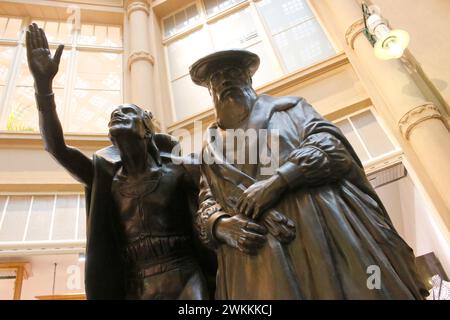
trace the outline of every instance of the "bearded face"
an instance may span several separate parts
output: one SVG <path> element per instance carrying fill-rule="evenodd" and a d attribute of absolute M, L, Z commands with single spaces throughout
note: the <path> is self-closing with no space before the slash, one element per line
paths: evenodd
<path fill-rule="evenodd" d="M 233 67 L 227 67 L 212 73 L 209 82 L 209 90 L 214 102 L 218 124 L 223 128 L 236 128 L 242 121 L 248 117 L 251 109 L 252 98 L 254 95 L 254 91 L 251 85 L 251 79 L 244 69 Z"/>

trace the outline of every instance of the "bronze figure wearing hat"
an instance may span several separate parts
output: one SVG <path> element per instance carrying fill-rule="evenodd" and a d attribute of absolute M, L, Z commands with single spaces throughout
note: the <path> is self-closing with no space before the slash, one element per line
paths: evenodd
<path fill-rule="evenodd" d="M 217 121 L 209 127 L 203 155 L 213 160 L 202 164 L 200 203 L 196 220 L 203 242 L 217 251 L 218 267 L 216 298 L 221 299 L 421 299 L 428 293 L 416 272 L 413 252 L 396 231 L 383 205 L 366 178 L 361 162 L 346 138 L 338 128 L 318 114 L 305 99 L 297 97 L 273 97 L 266 95 L 258 95 L 252 87 L 251 77 L 259 65 L 259 56 L 244 50 L 231 50 L 214 53 L 201 59 L 192 65 L 190 71 L 193 82 L 208 88 L 213 99 Z M 278 151 L 272 143 L 262 143 L 277 166 L 271 174 L 264 173 L 262 161 L 239 163 L 228 157 L 230 150 L 224 147 L 230 139 L 230 130 L 267 130 L 278 135 Z M 374 288 L 368 285 L 369 270 L 374 267 L 380 270 L 380 288 Z M 280 237 L 276 227 L 295 233 L 295 237 Z M 244 150 L 248 152 L 253 145 L 244 138 Z M 266 219 L 277 222 L 272 230 Z"/>

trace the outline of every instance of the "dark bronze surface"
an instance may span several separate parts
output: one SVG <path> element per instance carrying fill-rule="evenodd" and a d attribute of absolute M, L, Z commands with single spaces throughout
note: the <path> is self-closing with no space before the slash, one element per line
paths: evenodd
<path fill-rule="evenodd" d="M 361 162 L 347 140 L 339 129 L 319 115 L 302 97 L 273 97 L 256 94 L 251 85 L 251 76 L 259 62 L 256 55 L 243 51 L 233 50 L 213 54 L 201 59 L 190 68 L 194 83 L 208 87 L 214 102 L 217 120 L 208 130 L 209 136 L 202 153 L 217 162 L 211 164 L 203 163 L 199 207 L 196 219 L 197 227 L 204 243 L 215 249 L 218 256 L 218 269 L 216 298 L 221 299 L 422 299 L 427 292 L 416 271 L 413 252 L 396 231 L 383 205 L 366 178 Z M 261 174 L 263 165 L 260 161 L 252 164 L 227 161 L 225 149 L 229 129 L 279 130 L 279 153 L 269 155 L 280 164 L 272 175 Z M 380 269 L 380 288 L 369 287 L 368 280 L 371 265 Z M 267 226 L 267 217 L 274 214 L 278 217 L 273 229 Z M 280 228 L 296 235 L 283 238 L 276 230 Z M 246 141 L 245 150 L 250 150 L 251 143 Z M 218 163 L 225 158 L 225 163 Z"/>
<path fill-rule="evenodd" d="M 122 105 L 112 112 L 109 127 L 109 135 L 113 145 L 97 151 L 91 160 L 78 150 L 65 144 L 62 128 L 56 110 L 52 88 L 52 81 L 57 72 L 63 49 L 61 44 L 52 59 L 44 32 L 34 24 L 29 26 L 26 36 L 28 61 L 31 72 L 35 80 L 36 96 L 39 112 L 40 128 L 46 150 L 86 188 L 87 214 L 86 291 L 87 299 L 207 299 L 209 295 L 207 283 L 202 268 L 214 274 L 214 257 L 197 244 L 193 232 L 192 215 L 197 209 L 198 183 L 199 175 L 198 166 L 189 165 L 189 159 L 182 165 L 174 164 L 173 158 L 179 156 L 171 153 L 176 143 L 169 135 L 155 134 L 151 119 L 151 114 L 132 104 Z"/>

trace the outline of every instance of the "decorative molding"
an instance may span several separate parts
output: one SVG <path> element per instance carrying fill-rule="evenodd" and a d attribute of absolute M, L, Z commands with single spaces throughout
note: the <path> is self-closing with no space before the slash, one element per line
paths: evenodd
<path fill-rule="evenodd" d="M 22 132 L 0 131 L 0 149 L 37 149 L 44 150 L 43 143 L 40 133 L 34 132 Z M 72 146 L 83 149 L 101 149 L 111 144 L 109 139 L 107 133 L 101 134 L 83 134 L 65 134 L 64 136 L 67 143 Z"/>
<path fill-rule="evenodd" d="M 448 127 L 445 120 L 440 111 L 433 103 L 429 102 L 422 105 L 416 107 L 409 111 L 399 120 L 398 125 L 404 137 L 408 140 L 413 129 L 420 123 L 430 119 L 439 119 Z"/>
<path fill-rule="evenodd" d="M 50 295 L 36 296 L 36 299 L 41 300 L 86 300 L 86 295 L 84 294 L 67 294 L 63 295 Z"/>
<path fill-rule="evenodd" d="M 68 193 L 82 193 L 85 191 L 84 186 L 79 183 L 17 183 L 0 183 L 0 194 L 4 195 L 9 194 L 23 193 L 26 194 L 41 194 Z"/>
<path fill-rule="evenodd" d="M 353 49 L 354 49 L 354 43 L 357 37 L 361 34 L 362 34 L 365 28 L 363 19 L 361 19 L 354 22 L 354 23 L 349 26 L 345 34 L 346 43 Z"/>
<path fill-rule="evenodd" d="M 129 18 L 132 12 L 133 13 L 135 11 L 144 11 L 146 14 L 148 16 L 150 12 L 148 3 L 137 0 L 130 0 L 128 1 L 127 2 L 126 10 L 127 12 L 127 17 Z"/>
<path fill-rule="evenodd" d="M 137 51 L 132 53 L 131 53 L 129 57 L 128 58 L 128 68 L 131 69 L 131 66 L 134 62 L 142 60 L 147 61 L 153 66 L 155 61 L 153 55 L 147 51 Z"/>

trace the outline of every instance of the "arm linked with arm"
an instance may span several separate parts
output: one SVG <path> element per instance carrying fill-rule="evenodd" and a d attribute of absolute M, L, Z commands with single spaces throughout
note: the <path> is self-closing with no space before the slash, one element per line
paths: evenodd
<path fill-rule="evenodd" d="M 221 206 L 215 200 L 213 196 L 210 188 L 207 181 L 206 177 L 202 174 L 200 177 L 199 206 L 199 207 L 195 215 L 194 222 L 199 236 L 203 244 L 212 249 L 217 248 L 218 242 L 214 234 L 214 228 L 217 221 L 222 217 L 226 217 L 231 216 L 224 212 L 223 213 Z"/>

